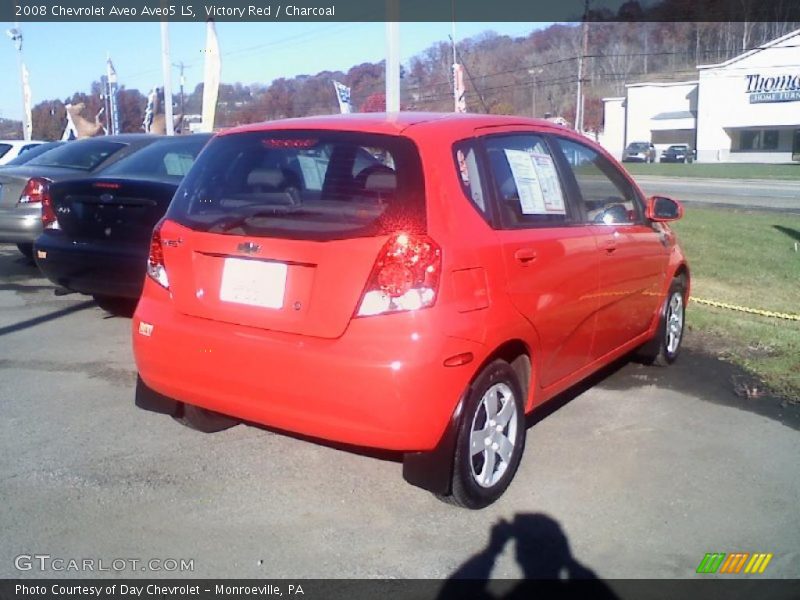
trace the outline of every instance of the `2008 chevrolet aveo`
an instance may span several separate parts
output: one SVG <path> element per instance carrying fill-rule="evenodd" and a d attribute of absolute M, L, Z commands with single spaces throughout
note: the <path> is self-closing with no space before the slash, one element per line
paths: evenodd
<path fill-rule="evenodd" d="M 513 117 L 402 113 L 398 115 L 354 115 L 288 120 L 237 128 L 216 136 L 199 156 L 153 234 L 144 291 L 133 320 L 134 351 L 139 372 L 136 401 L 140 407 L 171 415 L 186 425 L 210 433 L 244 420 L 324 440 L 404 452 L 404 478 L 458 505 L 479 509 L 498 499 L 515 475 L 525 446 L 527 412 L 634 349 L 651 362 L 672 363 L 679 351 L 689 290 L 689 267 L 667 222 L 681 217 L 682 207 L 666 197 L 645 198 L 626 172 L 600 147 L 577 134 L 547 122 Z"/>

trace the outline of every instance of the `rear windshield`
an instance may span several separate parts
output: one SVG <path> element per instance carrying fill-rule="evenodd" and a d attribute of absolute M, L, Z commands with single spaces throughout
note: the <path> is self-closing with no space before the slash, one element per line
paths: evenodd
<path fill-rule="evenodd" d="M 97 139 L 69 142 L 64 145 L 31 160 L 27 164 L 31 166 L 37 166 L 58 167 L 89 171 L 94 169 L 115 152 L 125 147 L 125 144 Z"/>
<path fill-rule="evenodd" d="M 64 142 L 51 142 L 38 145 L 22 153 L 12 160 L 5 164 L 11 166 L 15 166 L 25 164 L 38 156 L 63 145 Z"/>
<path fill-rule="evenodd" d="M 211 135 L 193 135 L 189 136 L 163 139 L 146 146 L 111 165 L 103 171 L 103 175 L 139 177 L 153 177 L 180 180 L 189 170 L 195 159 L 209 139 Z"/>
<path fill-rule="evenodd" d="M 645 143 L 631 143 L 628 148 L 629 150 L 634 151 L 638 151 L 645 150 L 649 149 L 649 145 Z"/>
<path fill-rule="evenodd" d="M 213 139 L 197 160 L 177 192 L 167 214 L 168 218 L 196 230 L 227 234 L 321 240 L 371 236 L 398 229 L 424 230 L 424 189 L 420 159 L 414 144 L 406 138 L 349 132 L 311 131 L 288 132 L 269 131 L 226 135 Z"/>
<path fill-rule="evenodd" d="M 673 145 L 668 148 L 668 150 L 673 151 L 683 151 L 687 149 L 687 146 L 683 145 Z"/>

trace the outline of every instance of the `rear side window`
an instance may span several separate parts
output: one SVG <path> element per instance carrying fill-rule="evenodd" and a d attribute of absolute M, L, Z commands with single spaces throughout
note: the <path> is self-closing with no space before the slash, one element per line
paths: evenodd
<path fill-rule="evenodd" d="M 8 144 L 0 144 L 0 158 L 6 154 L 8 153 L 12 146 Z"/>
<path fill-rule="evenodd" d="M 32 166 L 46 166 L 67 168 L 90 171 L 97 167 L 111 155 L 125 147 L 125 144 L 97 139 L 89 139 L 70 142 L 43 154 L 26 163 Z"/>
<path fill-rule="evenodd" d="M 585 145 L 558 137 L 557 142 L 573 173 L 583 200 L 587 221 L 591 223 L 614 225 L 639 222 L 641 218 L 639 206 L 634 189 L 620 171 L 602 155 Z"/>
<path fill-rule="evenodd" d="M 486 138 L 485 145 L 489 163 L 495 182 L 499 208 L 504 226 L 512 228 L 528 227 L 539 225 L 555 225 L 569 221 L 568 206 L 555 163 L 545 142 L 539 135 L 524 135 L 494 136 Z"/>
<path fill-rule="evenodd" d="M 421 163 L 415 145 L 407 138 L 350 132 L 310 131 L 267 131 L 224 135 L 213 140 L 195 163 L 177 193 L 167 215 L 171 219 L 197 230 L 228 234 L 323 240 L 370 236 L 398 230 L 420 230 L 425 228 L 424 188 Z"/>
<path fill-rule="evenodd" d="M 164 178 L 180 178 L 186 175 L 197 156 L 211 136 L 201 135 L 178 138 L 167 138 L 146 146 L 122 159 L 102 171 L 104 175 L 143 177 L 154 176 Z"/>
<path fill-rule="evenodd" d="M 487 205 L 477 160 L 477 152 L 474 142 L 463 142 L 455 145 L 455 161 L 458 174 L 458 178 L 461 184 L 462 190 L 467 197 L 478 209 L 481 213 L 485 214 L 488 212 Z"/>

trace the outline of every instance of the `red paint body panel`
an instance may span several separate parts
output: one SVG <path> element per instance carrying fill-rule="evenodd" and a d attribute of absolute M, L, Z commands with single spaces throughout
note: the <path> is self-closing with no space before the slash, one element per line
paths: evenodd
<path fill-rule="evenodd" d="M 398 116 L 358 115 L 288 120 L 231 129 L 220 135 L 277 130 L 327 130 L 358 131 L 406 137 L 415 142 L 424 170 L 426 233 L 441 249 L 441 274 L 435 304 L 430 308 L 366 317 L 354 317 L 375 261 L 388 235 L 320 242 L 197 232 L 169 220 L 163 226 L 164 260 L 170 283 L 169 291 L 148 278 L 133 323 L 134 352 L 140 375 L 147 385 L 171 398 L 280 429 L 349 444 L 408 451 L 430 450 L 436 446 L 466 388 L 497 349 L 510 341 L 525 348 L 533 368 L 525 409 L 533 408 L 654 336 L 670 281 L 686 262 L 669 227 L 664 223 L 614 227 L 594 225 L 507 230 L 493 229 L 462 191 L 452 149 L 453 143 L 499 130 L 553 133 L 585 143 L 618 165 L 605 151 L 586 139 L 548 122 L 513 117 L 402 114 Z M 272 310 L 221 302 L 218 293 L 225 257 L 247 257 L 239 247 L 242 242 L 259 242 L 259 259 L 288 264 L 284 308 Z M 444 367 L 445 360 L 468 352 L 475 359 L 457 367 Z M 138 334 L 140 322 L 154 325 L 150 337 Z"/>

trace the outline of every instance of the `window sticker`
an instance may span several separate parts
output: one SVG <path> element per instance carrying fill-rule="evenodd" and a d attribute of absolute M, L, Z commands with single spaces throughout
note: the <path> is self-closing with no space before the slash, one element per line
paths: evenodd
<path fill-rule="evenodd" d="M 531 215 L 554 214 L 566 214 L 564 201 L 554 164 L 550 156 L 521 150 L 505 149 L 504 151 L 516 185 L 519 197 L 520 207 L 523 214 Z"/>
<path fill-rule="evenodd" d="M 534 165 L 536 169 L 544 201 L 545 210 L 550 214 L 566 214 L 564 199 L 558 177 L 553 160 L 549 155 L 533 153 L 532 156 Z"/>

